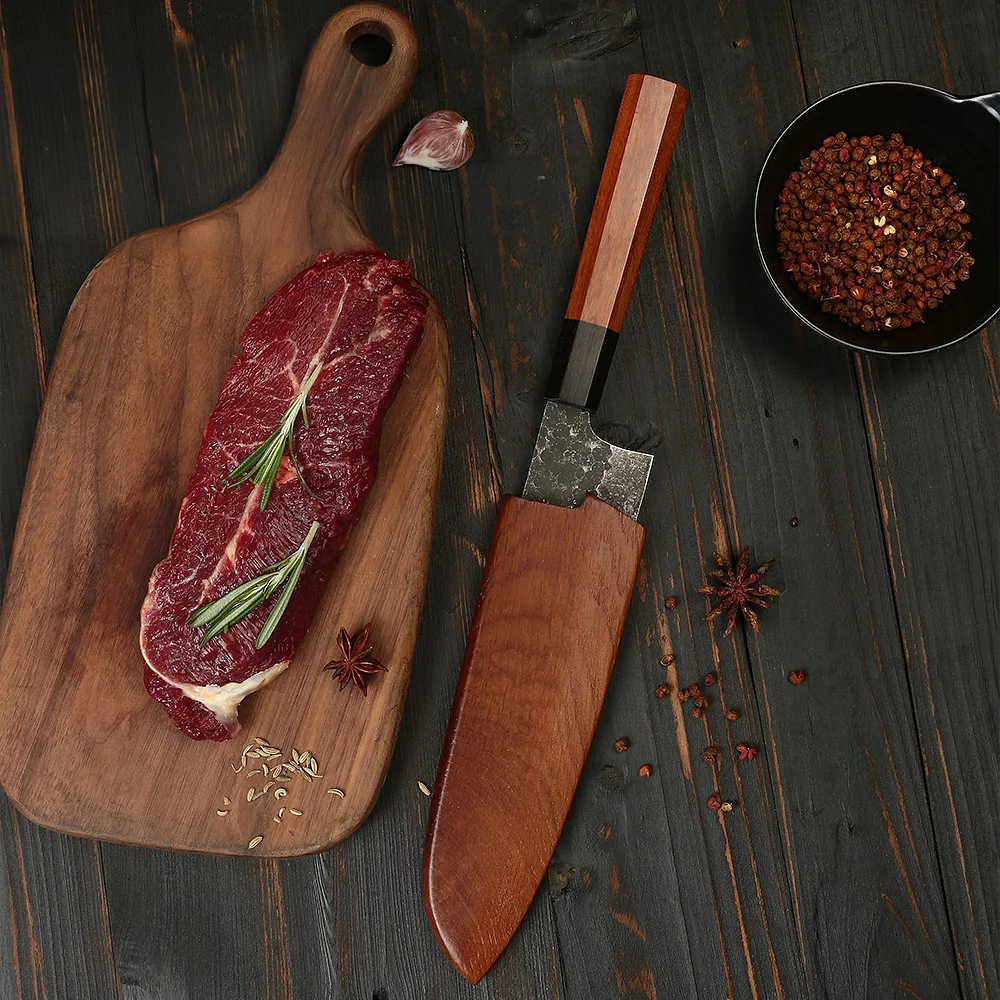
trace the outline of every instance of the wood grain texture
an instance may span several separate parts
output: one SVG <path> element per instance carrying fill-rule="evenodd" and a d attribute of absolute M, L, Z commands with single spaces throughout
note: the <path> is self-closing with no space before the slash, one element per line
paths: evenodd
<path fill-rule="evenodd" d="M 14 947 L 14 970 L 0 966 L 0 994 L 62 998 L 118 982 L 126 997 L 522 998 L 693 997 L 992 998 L 996 966 L 996 671 L 993 579 L 997 331 L 925 361 L 864 365 L 796 329 L 755 276 L 749 195 L 767 144 L 808 99 L 863 79 L 899 77 L 968 93 L 997 90 L 998 10 L 984 2 L 666 4 L 631 0 L 400 1 L 417 28 L 422 64 L 409 97 L 372 144 L 357 188 L 362 217 L 376 244 L 411 261 L 446 316 L 453 341 L 449 424 L 428 589 L 398 746 L 376 809 L 352 838 L 317 856 L 280 862 L 175 854 L 117 845 L 68 854 L 73 841 L 56 834 L 14 838 L 10 808 L 0 814 L 0 963 Z M 635 598 L 591 752 L 552 864 L 518 934 L 479 986 L 470 987 L 437 949 L 419 897 L 421 850 L 429 803 L 415 785 L 434 776 L 499 498 L 523 487 L 545 383 L 627 73 L 644 71 L 680 81 L 693 93 L 596 424 L 621 443 L 659 448 L 642 519 L 648 530 Z M 277 151 L 307 52 L 331 12 L 329 0 L 102 0 L 2 0 L 24 188 L 30 268 L 47 362 L 70 301 L 88 271 L 121 237 L 212 208 L 255 183 Z M 773 578 L 787 592 L 765 616 L 760 643 L 714 640 L 694 590 L 715 548 L 744 543 L 778 562 Z M 448 106 L 471 120 L 478 153 L 453 175 L 388 168 L 401 139 L 422 115 Z M 14 294 L 2 300 L 0 406 L 38 395 L 28 316 Z M 722 681 L 707 717 L 696 721 L 651 694 L 661 680 L 690 681 L 717 667 Z M 33 416 L 4 440 L 0 501 L 13 515 L 21 490 Z M 698 759 L 708 739 L 757 742 L 761 757 L 714 772 Z M 113 952 L 93 919 L 78 920 L 104 883 Z M 715 787 L 740 803 L 723 824 L 703 804 Z M 810 676 L 800 689 L 785 684 L 784 672 L 804 663 Z M 722 702 L 744 712 L 730 728 L 715 713 Z M 26 244 L 4 221 L 2 253 Z M 100 954 L 106 970 L 92 977 L 82 956 Z M 611 749 L 622 734 L 633 742 L 627 755 Z M 106 236 L 109 204 L 119 235 Z"/>
<path fill-rule="evenodd" d="M 443 439 L 448 353 L 441 317 L 432 303 L 422 342 L 383 430 L 379 476 L 290 676 L 245 708 L 244 725 L 285 749 L 310 747 L 329 774 L 295 805 L 306 813 L 294 823 L 271 825 L 272 809 L 234 807 L 224 822 L 215 813 L 225 794 L 239 803 L 247 784 L 228 768 L 238 746 L 197 746 L 174 732 L 143 690 L 135 632 L 144 579 L 164 550 L 207 417 L 241 329 L 274 290 L 327 246 L 339 252 L 369 245 L 354 211 L 353 191 L 361 155 L 373 132 L 401 101 L 416 69 L 416 42 L 408 22 L 378 5 L 358 5 L 330 19 L 306 64 L 287 136 L 268 174 L 248 194 L 193 221 L 131 238 L 95 268 L 71 308 L 52 370 L 22 504 L 0 630 L 4 717 L 2 746 L 21 760 L 4 775 L 5 789 L 23 812 L 47 826 L 109 839 L 216 852 L 244 852 L 257 834 L 267 834 L 257 853 L 281 856 L 317 851 L 351 833 L 370 810 L 384 779 L 405 694 L 423 592 Z M 341 625 L 354 631 L 368 620 L 389 673 L 366 701 L 340 696 L 322 673 Z M 349 40 L 371 22 L 382 25 L 393 41 L 393 55 L 384 67 L 367 67 L 350 56 Z M 129 783 L 129 794 L 108 796 L 106 781 L 125 782 L 136 745 L 145 749 L 147 781 Z M 179 771 L 202 773 L 197 794 L 167 777 Z M 345 799 L 325 795 L 326 784 L 345 788 Z M 64 769 L 67 754 L 80 762 L 71 775 Z M 38 634 L 38 615 L 51 624 Z"/>
<path fill-rule="evenodd" d="M 565 316 L 620 332 L 688 97 L 687 90 L 674 83 L 648 75 L 633 74 L 628 77 L 603 171 Z"/>
<path fill-rule="evenodd" d="M 589 494 L 578 508 L 566 509 L 507 496 L 501 506 L 483 578 L 434 791 L 424 858 L 424 896 L 429 920 L 443 950 L 467 979 L 478 983 L 519 926 L 550 860 L 586 758 L 611 673 L 630 601 L 644 536 L 642 526 Z M 539 767 L 538 746 L 547 747 Z"/>
<path fill-rule="evenodd" d="M 1000 524 L 995 497 L 1000 486 L 1000 394 L 997 376 L 1000 336 L 995 322 L 968 343 L 929 362 L 896 364 L 855 360 L 854 368 L 869 446 L 909 690 L 923 764 L 941 882 L 961 996 L 980 1000 L 1000 994 L 1000 892 L 994 868 L 1000 858 L 991 818 L 1000 814 L 1000 755 L 982 739 L 1000 723 L 1000 691 L 995 636 L 1000 625 L 997 567 L 1000 563 Z M 906 13 L 905 29 L 874 51 L 868 40 L 880 13 L 865 7 L 840 42 L 853 50 L 854 71 L 889 78 L 919 72 L 919 81 L 964 95 L 999 89 L 1000 73 L 964 56 L 966 48 L 1000 44 L 1000 10 L 991 4 L 974 15 L 933 6 L 911 11 L 908 5 L 895 5 L 889 16 Z M 824 37 L 830 26 L 829 12 L 810 0 L 802 0 L 802 52 L 812 71 L 811 95 L 843 85 L 845 68 L 828 50 Z M 913 439 L 916 426 L 941 428 L 940 437 Z M 976 239 L 998 238 L 984 218 L 977 224 Z"/>

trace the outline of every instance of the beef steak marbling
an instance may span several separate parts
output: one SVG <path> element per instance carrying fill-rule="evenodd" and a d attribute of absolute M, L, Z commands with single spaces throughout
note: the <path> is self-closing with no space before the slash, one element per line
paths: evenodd
<path fill-rule="evenodd" d="M 182 732 L 195 739 L 227 740 L 238 726 L 236 709 L 243 698 L 271 681 L 286 668 L 309 623 L 373 481 L 380 426 L 422 332 L 427 302 L 405 263 L 372 251 L 341 255 L 323 251 L 314 264 L 287 282 L 248 324 L 239 339 L 243 351 L 226 373 L 217 405 L 210 416 L 166 556 L 154 569 L 141 613 L 140 645 L 146 663 L 145 686 Z M 228 631 L 200 648 L 200 634 L 186 622 L 193 611 L 256 575 L 300 546 L 314 520 L 321 524 L 293 596 L 274 634 L 259 651 L 254 642 L 273 602 L 266 602 Z M 238 487 L 226 486 L 224 476 L 269 436 L 317 363 L 323 366 L 308 395 L 308 427 L 297 421 L 294 450 L 309 491 L 303 488 L 287 455 L 282 460 L 266 510 L 260 511 L 261 488 L 249 482 Z"/>

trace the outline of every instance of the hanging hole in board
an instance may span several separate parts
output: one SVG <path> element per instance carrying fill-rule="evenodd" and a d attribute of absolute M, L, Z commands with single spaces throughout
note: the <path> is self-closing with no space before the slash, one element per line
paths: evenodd
<path fill-rule="evenodd" d="M 354 59 L 365 65 L 375 67 L 382 66 L 390 59 L 393 49 L 391 36 L 387 27 L 376 21 L 365 21 L 353 26 L 348 35 L 349 50 Z"/>

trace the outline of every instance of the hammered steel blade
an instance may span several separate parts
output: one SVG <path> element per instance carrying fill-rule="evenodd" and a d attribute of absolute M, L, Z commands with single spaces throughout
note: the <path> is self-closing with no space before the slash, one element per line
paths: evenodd
<path fill-rule="evenodd" d="M 576 507 L 590 492 L 636 521 L 638 517 L 653 462 L 653 456 L 616 446 L 598 436 L 592 429 L 590 413 L 585 409 L 555 401 L 547 401 L 523 493 L 523 498 L 566 507 Z"/>

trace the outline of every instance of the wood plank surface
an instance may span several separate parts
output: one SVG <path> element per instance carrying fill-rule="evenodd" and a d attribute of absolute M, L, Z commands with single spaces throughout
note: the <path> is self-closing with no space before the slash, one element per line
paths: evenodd
<path fill-rule="evenodd" d="M 1000 402 L 997 329 L 933 357 L 859 362 L 790 321 L 758 272 L 750 235 L 753 181 L 769 142 L 805 103 L 846 84 L 899 77 L 965 93 L 999 90 L 1000 15 L 993 3 L 932 0 L 662 4 L 651 0 L 424 1 L 399 4 L 415 22 L 423 58 L 412 92 L 368 153 L 358 194 L 364 224 L 381 247 L 408 259 L 437 300 L 450 329 L 453 355 L 444 468 L 426 601 L 397 751 L 376 810 L 349 841 L 313 858 L 281 862 L 220 859 L 74 841 L 0 812 L 0 994 L 16 996 L 241 997 L 649 997 L 985 999 L 1000 994 L 1000 887 L 996 878 L 1000 707 L 996 648 Z M 682 82 L 691 98 L 597 423 L 619 443 L 655 448 L 653 475 L 641 518 L 648 531 L 637 591 L 595 741 L 554 862 L 520 932 L 478 988 L 468 987 L 437 950 L 420 905 L 420 859 L 428 802 L 415 785 L 434 776 L 499 496 L 522 489 L 549 367 L 626 73 L 649 72 Z M 254 183 L 278 148 L 306 52 L 331 10 L 322 0 L 111 0 L 0 0 L 5 56 L 5 134 L 18 137 L 0 156 L 0 405 L 5 427 L 0 513 L 6 561 L 46 365 L 71 297 L 87 272 L 120 237 L 211 208 Z M 763 616 L 761 637 L 709 627 L 697 589 L 715 550 L 749 544 L 785 592 Z M 470 118 L 478 151 L 464 170 L 446 175 L 388 166 L 409 125 L 441 106 Z M 711 669 L 720 676 L 703 720 L 653 691 L 662 681 L 689 683 Z M 714 789 L 739 804 L 724 818 L 704 806 Z M 699 756 L 708 742 L 720 741 L 723 765 L 713 771 Z M 756 762 L 731 761 L 739 740 L 761 747 Z M 799 688 L 784 680 L 798 666 L 808 674 Z M 722 704 L 740 708 L 740 720 L 725 724 Z"/>

